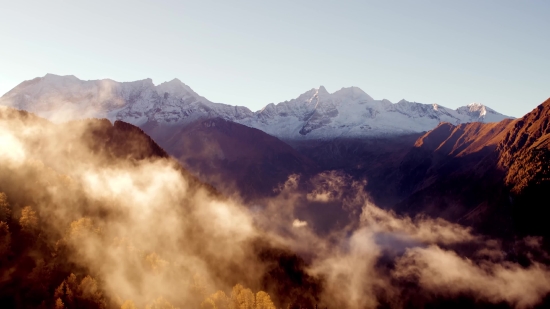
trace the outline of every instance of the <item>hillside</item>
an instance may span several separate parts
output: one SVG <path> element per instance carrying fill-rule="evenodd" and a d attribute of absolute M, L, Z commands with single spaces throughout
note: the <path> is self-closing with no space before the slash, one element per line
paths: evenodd
<path fill-rule="evenodd" d="M 520 119 L 491 124 L 472 123 L 455 126 L 445 123 L 440 125 L 417 140 L 414 147 L 405 157 L 400 167 L 402 178 L 399 186 L 401 193 L 407 198 L 398 205 L 398 209 L 411 213 L 424 212 L 431 215 L 437 215 L 447 219 L 479 226 L 483 230 L 503 234 L 508 234 L 516 232 L 541 235 L 548 235 L 549 231 L 546 227 L 546 205 L 544 196 L 549 184 L 548 171 L 548 124 L 550 120 L 548 100 Z"/>
<path fill-rule="evenodd" d="M 186 126 L 177 128 L 173 127 L 169 128 L 161 126 L 144 126 L 154 139 L 186 168 L 206 182 L 213 185 L 228 196 L 238 192 L 242 198 L 249 199 L 273 196 L 278 185 L 284 183 L 291 174 L 300 174 L 306 177 L 319 171 L 319 166 L 280 140 L 257 129 L 250 128 L 243 125 L 219 118 L 200 119 Z"/>

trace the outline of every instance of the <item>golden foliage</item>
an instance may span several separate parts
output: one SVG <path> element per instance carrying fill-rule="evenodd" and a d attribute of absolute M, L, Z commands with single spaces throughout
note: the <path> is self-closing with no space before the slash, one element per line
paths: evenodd
<path fill-rule="evenodd" d="M 154 252 L 145 257 L 145 262 L 149 269 L 156 273 L 160 273 L 169 263 L 165 260 L 161 259 L 159 255 Z"/>
<path fill-rule="evenodd" d="M 256 309 L 276 309 L 275 305 L 274 305 L 269 294 L 263 291 L 259 291 L 256 295 Z"/>
<path fill-rule="evenodd" d="M 208 297 L 201 305 L 201 309 L 228 309 L 230 305 L 230 300 L 231 300 L 223 291 L 219 290 Z"/>
<path fill-rule="evenodd" d="M 244 288 L 242 285 L 238 284 L 233 287 L 231 298 L 230 309 L 254 309 L 255 303 L 255 298 L 253 293 L 250 289 Z"/>
<path fill-rule="evenodd" d="M 210 298 L 205 299 L 201 304 L 201 309 L 218 309 L 218 307 L 214 301 L 209 297 Z"/>
<path fill-rule="evenodd" d="M 269 294 L 263 291 L 260 291 L 255 295 L 250 289 L 246 288 L 240 284 L 236 284 L 232 290 L 231 297 L 228 297 L 224 292 L 220 290 L 211 295 L 201 303 L 201 309 L 276 309 L 276 308 Z"/>
<path fill-rule="evenodd" d="M 38 228 L 38 217 L 35 211 L 29 206 L 25 206 L 22 210 L 21 219 L 20 217 L 19 223 L 24 231 L 29 232 L 33 232 L 37 230 Z"/>
<path fill-rule="evenodd" d="M 55 303 L 55 309 L 64 309 L 65 307 L 63 301 L 62 302 L 61 298 L 57 298 L 56 302 Z"/>
<path fill-rule="evenodd" d="M 79 284 L 77 278 L 73 273 L 68 278 L 64 280 L 54 293 L 54 297 L 56 300 L 56 309 L 59 304 L 64 307 L 73 308 L 89 307 L 98 308 L 106 308 L 106 302 L 96 280 L 89 276 L 83 278 Z"/>
<path fill-rule="evenodd" d="M 79 291 L 82 297 L 86 299 L 94 300 L 98 302 L 100 302 L 102 295 L 101 291 L 99 289 L 98 284 L 96 280 L 89 276 L 85 276 L 87 277 L 83 278 L 78 288 Z"/>
<path fill-rule="evenodd" d="M 85 218 L 81 218 L 78 220 L 74 221 L 70 224 L 69 235 L 70 238 L 79 238 L 84 237 L 90 234 L 98 234 L 100 233 L 100 229 L 94 226 L 94 225 L 91 219 L 87 217 L 83 217 Z"/>

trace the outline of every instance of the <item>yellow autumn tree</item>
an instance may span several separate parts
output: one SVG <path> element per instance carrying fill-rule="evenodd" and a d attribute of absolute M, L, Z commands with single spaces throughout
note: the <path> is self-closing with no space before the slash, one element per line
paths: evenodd
<path fill-rule="evenodd" d="M 273 303 L 269 294 L 263 291 L 259 291 L 256 295 L 256 302 L 255 309 L 276 309 L 275 305 Z"/>
<path fill-rule="evenodd" d="M 107 306 L 102 292 L 96 280 L 89 276 L 85 276 L 79 283 L 75 274 L 70 274 L 68 278 L 63 281 L 54 292 L 54 296 L 56 309 L 61 308 L 106 308 Z"/>
<path fill-rule="evenodd" d="M 255 297 L 253 292 L 249 289 L 245 288 L 242 285 L 238 284 L 233 287 L 230 304 L 230 309 L 255 309 Z"/>
<path fill-rule="evenodd" d="M 85 276 L 82 280 L 78 287 L 78 291 L 80 292 L 80 296 L 84 299 L 86 299 L 98 304 L 103 304 L 104 302 L 102 293 L 99 288 L 97 281 L 89 276 Z"/>
<path fill-rule="evenodd" d="M 21 217 L 19 221 L 20 224 L 23 231 L 30 233 L 31 233 L 35 232 L 38 228 L 38 217 L 36 212 L 29 206 L 25 206 L 22 210 Z"/>
<path fill-rule="evenodd" d="M 229 297 L 221 290 L 211 295 L 201 303 L 201 309 L 276 309 L 276 308 L 269 294 L 263 291 L 260 291 L 255 295 L 250 289 L 246 288 L 240 284 L 236 284 L 232 290 L 231 297 Z"/>
<path fill-rule="evenodd" d="M 65 307 L 63 302 L 61 298 L 57 298 L 55 304 L 55 309 L 64 309 Z"/>
<path fill-rule="evenodd" d="M 223 291 L 219 290 L 211 295 L 201 303 L 201 309 L 229 309 L 230 305 L 230 300 L 231 300 Z"/>
<path fill-rule="evenodd" d="M 91 218 L 87 217 L 84 217 L 77 220 L 71 222 L 69 227 L 63 238 L 56 244 L 58 250 L 66 246 L 70 246 L 72 245 L 78 248 L 79 244 L 88 242 L 92 240 L 102 236 L 102 230 L 94 224 Z"/>
<path fill-rule="evenodd" d="M 100 234 L 101 230 L 93 224 L 92 219 L 88 217 L 84 217 L 72 222 L 71 222 L 69 231 L 68 236 L 70 238 L 76 239 L 87 236 L 91 234 Z"/>
<path fill-rule="evenodd" d="M 154 252 L 145 256 L 145 263 L 148 269 L 157 274 L 162 272 L 169 263 L 169 262 L 163 259 L 157 254 Z"/>

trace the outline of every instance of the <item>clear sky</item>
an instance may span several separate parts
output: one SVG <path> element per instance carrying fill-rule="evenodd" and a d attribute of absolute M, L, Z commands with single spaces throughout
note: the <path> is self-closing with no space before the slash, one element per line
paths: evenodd
<path fill-rule="evenodd" d="M 275 103 L 291 99 L 308 90 L 323 85 L 331 92 L 350 86 L 358 86 L 377 100 L 385 98 L 393 102 L 403 99 L 425 103 L 436 103 L 453 108 L 473 102 L 483 103 L 503 113 L 518 117 L 528 112 L 550 96 L 550 1 L 544 0 L 378 1 L 264 0 L 236 1 L 227 0 L 133 1 L 98 0 L 90 1 L 26 1 L 0 0 L 0 93 L 5 93 L 22 81 L 50 73 L 76 76 L 82 79 L 110 78 L 121 82 L 151 78 L 155 84 L 178 78 L 211 101 L 244 106 L 256 110 L 271 102 Z"/>

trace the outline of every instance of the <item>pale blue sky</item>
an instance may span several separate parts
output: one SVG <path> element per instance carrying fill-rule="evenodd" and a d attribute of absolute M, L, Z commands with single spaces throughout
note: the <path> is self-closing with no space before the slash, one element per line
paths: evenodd
<path fill-rule="evenodd" d="M 152 78 L 155 84 L 177 77 L 211 101 L 246 106 L 255 111 L 270 102 L 279 102 L 294 98 L 309 89 L 323 85 L 331 92 L 347 86 L 358 86 L 376 99 L 386 98 L 394 102 L 403 99 L 425 103 L 436 103 L 453 108 L 473 102 L 481 102 L 503 113 L 518 117 L 526 113 L 550 96 L 550 0 L 513 1 L 504 0 L 464 1 L 311 1 L 307 0 L 249 1 L 102 1 L 0 1 L 0 93 L 4 93 L 22 81 L 50 73 L 65 75 L 71 74 L 83 79 L 109 78 L 120 81 Z"/>

